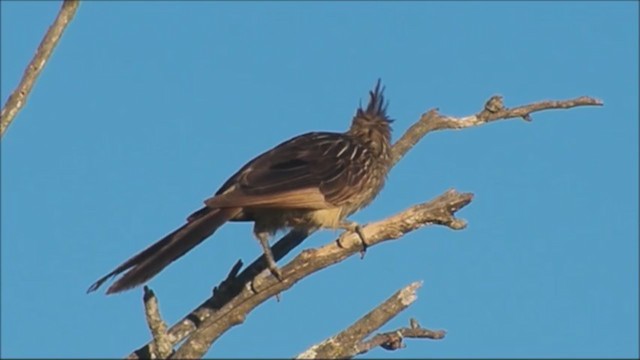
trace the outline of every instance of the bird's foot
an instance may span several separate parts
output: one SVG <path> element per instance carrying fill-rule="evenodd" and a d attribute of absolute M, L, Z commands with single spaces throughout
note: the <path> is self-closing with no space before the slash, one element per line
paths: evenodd
<path fill-rule="evenodd" d="M 368 248 L 368 245 L 361 226 L 358 223 L 350 221 L 346 221 L 340 224 L 340 225 L 343 229 L 356 233 L 360 239 L 362 247 L 360 250 L 360 255 L 361 259 L 363 259 L 365 255 Z"/>
<path fill-rule="evenodd" d="M 274 261 L 273 264 L 268 264 L 268 267 L 273 276 L 277 278 L 279 281 L 283 281 L 283 278 L 281 270 L 279 269 L 275 263 Z"/>

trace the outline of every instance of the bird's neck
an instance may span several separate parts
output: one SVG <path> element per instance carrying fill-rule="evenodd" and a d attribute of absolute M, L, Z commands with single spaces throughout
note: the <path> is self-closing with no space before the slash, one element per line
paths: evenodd
<path fill-rule="evenodd" d="M 353 124 L 347 133 L 351 136 L 355 138 L 365 146 L 376 156 L 379 156 L 385 158 L 389 158 L 391 149 L 391 129 L 389 125 L 384 123 L 372 125 L 364 126 L 357 124 Z"/>

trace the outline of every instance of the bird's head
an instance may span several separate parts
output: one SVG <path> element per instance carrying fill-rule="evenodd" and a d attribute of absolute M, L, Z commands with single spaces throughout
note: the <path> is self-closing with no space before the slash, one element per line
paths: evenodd
<path fill-rule="evenodd" d="M 387 155 L 390 150 L 391 132 L 391 124 L 393 120 L 389 118 L 386 112 L 388 104 L 384 100 L 384 87 L 381 86 L 381 80 L 379 79 L 374 89 L 369 92 L 370 97 L 369 102 L 366 108 L 359 107 L 353 119 L 348 133 L 353 136 L 365 142 L 376 155 Z"/>

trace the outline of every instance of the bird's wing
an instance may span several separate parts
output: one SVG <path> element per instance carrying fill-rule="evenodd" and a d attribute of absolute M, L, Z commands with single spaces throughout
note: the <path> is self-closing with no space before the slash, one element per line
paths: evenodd
<path fill-rule="evenodd" d="M 208 207 L 242 207 L 246 206 L 284 208 L 323 209 L 337 206 L 348 197 L 348 187 L 358 183 L 358 179 L 365 175 L 364 169 L 349 162 L 366 149 L 347 135 L 338 133 L 315 132 L 301 135 L 283 143 L 257 157 L 248 163 L 228 180 L 213 197 L 205 201 Z"/>

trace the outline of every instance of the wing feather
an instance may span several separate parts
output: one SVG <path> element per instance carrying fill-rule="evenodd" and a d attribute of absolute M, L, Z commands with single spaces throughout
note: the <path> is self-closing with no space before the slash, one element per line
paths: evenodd
<path fill-rule="evenodd" d="M 334 207 L 326 201 L 324 195 L 316 188 L 309 188 L 271 194 L 253 195 L 248 195 L 244 194 L 239 191 L 234 191 L 216 196 L 205 201 L 206 205 L 211 208 L 240 207 L 273 208 L 310 209 L 326 209 Z"/>
<path fill-rule="evenodd" d="M 365 175 L 363 170 L 349 162 L 349 157 L 356 152 L 365 151 L 358 142 L 346 134 L 322 132 L 314 132 L 301 135 L 279 145 L 253 159 L 224 183 L 215 196 L 205 201 L 208 207 L 252 206 L 257 207 L 290 208 L 324 209 L 337 206 L 349 196 L 344 190 L 345 186 L 358 183 L 358 177 Z"/>

